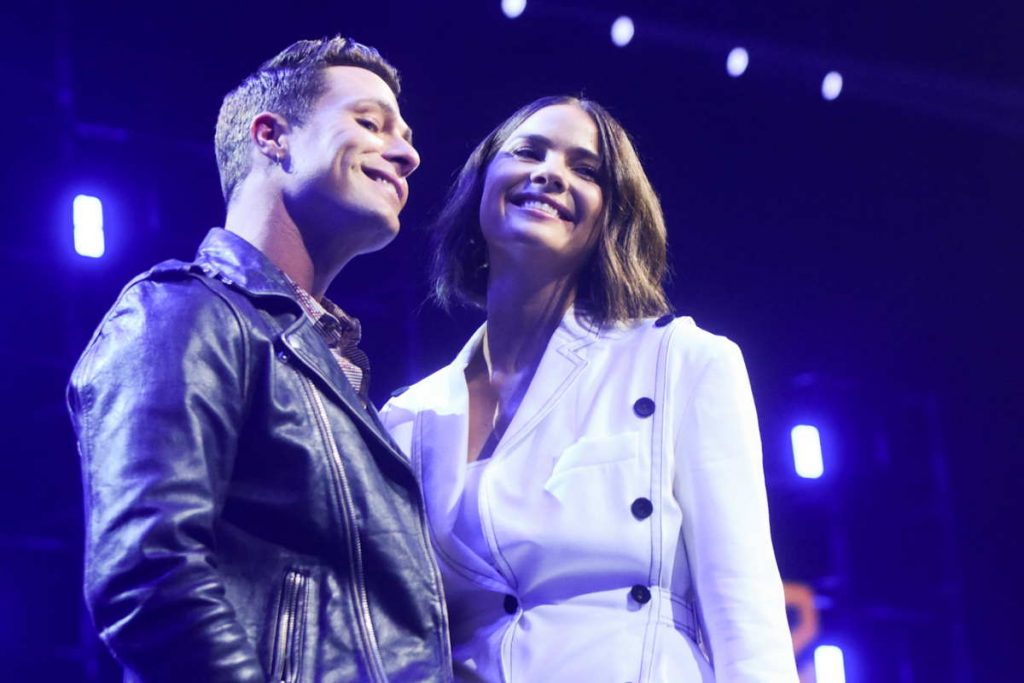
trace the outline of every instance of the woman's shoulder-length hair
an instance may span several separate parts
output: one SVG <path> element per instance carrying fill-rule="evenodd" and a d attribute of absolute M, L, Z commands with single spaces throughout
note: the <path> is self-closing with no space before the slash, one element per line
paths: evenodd
<path fill-rule="evenodd" d="M 571 103 L 591 115 L 598 129 L 601 163 L 600 179 L 604 201 L 595 248 L 579 274 L 575 304 L 576 312 L 598 325 L 663 314 L 670 310 L 662 284 L 667 274 L 666 228 L 660 202 L 643 169 L 631 139 L 618 121 L 604 107 L 591 100 L 569 96 L 550 96 L 528 103 L 492 131 L 474 150 L 460 172 L 433 227 L 434 252 L 432 274 L 434 300 L 447 310 L 456 302 L 482 308 L 485 304 L 488 283 L 487 252 L 478 217 L 485 176 L 489 165 L 513 132 L 531 115 L 548 106 Z"/>

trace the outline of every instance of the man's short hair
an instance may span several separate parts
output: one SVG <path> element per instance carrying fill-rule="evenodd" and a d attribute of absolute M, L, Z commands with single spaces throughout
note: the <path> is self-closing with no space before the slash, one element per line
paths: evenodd
<path fill-rule="evenodd" d="M 260 112 L 268 111 L 281 115 L 292 125 L 301 125 L 327 87 L 322 71 L 331 66 L 354 66 L 364 68 L 378 75 L 398 97 L 400 90 L 398 71 L 380 55 L 377 50 L 337 34 L 333 37 L 297 41 L 263 64 L 225 97 L 220 108 L 215 135 L 216 156 L 224 199 L 229 205 L 235 189 L 251 170 L 250 124 Z"/>

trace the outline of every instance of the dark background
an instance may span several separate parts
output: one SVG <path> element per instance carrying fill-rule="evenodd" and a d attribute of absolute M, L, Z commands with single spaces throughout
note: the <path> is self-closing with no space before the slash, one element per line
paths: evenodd
<path fill-rule="evenodd" d="M 426 303 L 426 224 L 439 206 L 447 184 L 476 142 L 514 109 L 539 95 L 582 92 L 609 107 L 632 133 L 668 215 L 674 276 L 668 288 L 677 310 L 743 346 L 760 411 L 777 549 L 784 578 L 812 586 L 823 621 L 819 641 L 844 647 L 849 681 L 1018 681 L 1020 570 L 1022 367 L 1020 352 L 1021 170 L 1024 148 L 1024 5 L 1011 3 L 695 0 L 687 3 L 620 0 L 531 0 L 523 17 L 509 21 L 496 0 L 457 3 L 380 0 L 365 3 L 315 2 L 228 4 L 12 2 L 1 11 L 0 82 L 3 86 L 0 274 L 5 304 L 0 350 L 4 455 L 0 497 L 0 654 L 10 680 L 109 681 L 118 676 L 92 631 L 80 602 L 82 518 L 77 458 L 61 394 L 68 374 L 97 322 L 127 278 L 166 257 L 189 258 L 205 232 L 224 217 L 211 142 L 220 97 L 256 66 L 295 39 L 342 32 L 380 48 L 404 73 L 403 115 L 413 125 L 422 159 L 399 237 L 386 251 L 353 262 L 328 293 L 364 322 L 377 401 L 449 360 L 481 317 L 469 311 L 447 317 Z M 71 197 L 91 193 L 104 200 L 107 254 L 98 261 L 74 255 L 71 238 Z M 827 471 L 820 480 L 801 480 L 793 473 L 788 428 L 807 421 L 821 428 Z M 611 44 L 608 27 L 619 13 L 633 16 L 637 37 L 624 49 Z M 741 79 L 725 75 L 725 56 L 735 44 L 748 47 L 752 65 Z M 845 89 L 833 103 L 820 98 L 820 78 L 831 68 L 844 73 Z"/>

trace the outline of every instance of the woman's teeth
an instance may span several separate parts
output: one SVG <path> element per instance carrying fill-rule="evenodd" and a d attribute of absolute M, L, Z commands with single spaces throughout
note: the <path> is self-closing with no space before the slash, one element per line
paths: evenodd
<path fill-rule="evenodd" d="M 534 200 L 527 200 L 521 204 L 521 207 L 525 209 L 533 209 L 541 211 L 553 217 L 559 218 L 557 209 L 546 203 Z"/>

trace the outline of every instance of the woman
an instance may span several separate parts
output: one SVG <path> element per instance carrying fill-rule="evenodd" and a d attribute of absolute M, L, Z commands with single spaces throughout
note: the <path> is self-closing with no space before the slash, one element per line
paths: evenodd
<path fill-rule="evenodd" d="M 665 227 L 659 204 L 625 131 L 602 107 L 590 101 L 558 96 L 535 101 L 515 113 L 477 147 L 463 169 L 439 221 L 434 293 L 444 305 L 458 300 L 486 308 L 487 320 L 450 365 L 391 400 L 384 410 L 384 422 L 412 459 L 423 488 L 427 512 L 445 582 L 457 679 L 468 681 L 658 681 L 796 681 L 780 582 L 770 538 L 756 417 L 743 361 L 736 345 L 669 314 L 661 283 L 666 267 Z"/>

